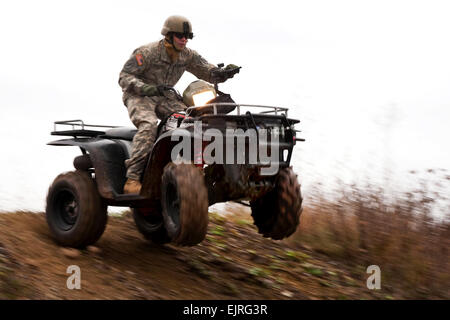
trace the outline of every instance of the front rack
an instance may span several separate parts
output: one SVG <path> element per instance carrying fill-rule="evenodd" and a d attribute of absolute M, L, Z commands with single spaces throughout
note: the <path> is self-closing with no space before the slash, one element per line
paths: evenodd
<path fill-rule="evenodd" d="M 100 135 L 105 134 L 105 131 L 95 130 L 91 130 L 85 129 L 86 127 L 91 128 L 109 128 L 107 129 L 117 128 L 117 126 L 103 125 L 85 124 L 81 119 L 74 120 L 54 121 L 54 131 L 50 135 L 66 136 L 83 137 L 94 137 Z M 62 130 L 58 130 L 56 126 L 70 126 L 71 129 Z"/>
<path fill-rule="evenodd" d="M 200 113 L 209 110 L 213 109 L 213 114 L 216 115 L 219 113 L 217 107 L 237 107 L 237 115 L 241 115 L 241 107 L 259 108 L 270 109 L 263 111 L 257 113 L 264 114 L 268 114 L 272 113 L 276 115 L 283 114 L 287 117 L 288 115 L 288 108 L 285 108 L 273 106 L 256 105 L 248 104 L 224 103 L 214 103 L 201 106 L 196 106 L 190 107 L 186 110 L 186 114 L 188 117 L 192 113 Z"/>

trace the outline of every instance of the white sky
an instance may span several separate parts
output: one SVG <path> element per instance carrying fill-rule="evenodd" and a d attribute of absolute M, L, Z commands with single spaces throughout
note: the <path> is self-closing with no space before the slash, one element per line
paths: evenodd
<path fill-rule="evenodd" d="M 132 51 L 138 46 L 161 38 L 160 31 L 166 17 L 173 14 L 185 15 L 192 21 L 195 37 L 187 46 L 196 50 L 212 63 L 233 63 L 243 66 L 240 74 L 222 86 L 222 90 L 230 93 L 238 103 L 290 106 L 290 116 L 301 119 L 306 142 L 296 146 L 293 164 L 305 185 L 333 177 L 356 179 L 374 175 L 387 167 L 399 176 L 411 169 L 438 168 L 450 169 L 450 155 L 448 148 L 450 109 L 450 3 L 446 1 L 382 1 L 172 1 L 166 2 L 140 1 L 19 1 L 0 2 L 1 49 L 0 54 L 0 133 L 4 147 L 0 163 L 0 209 L 20 209 L 43 210 L 46 191 L 54 177 L 62 171 L 72 170 L 72 158 L 79 153 L 77 149 L 51 147 L 44 145 L 55 138 L 49 135 L 53 121 L 82 118 L 87 123 L 122 125 L 131 125 L 121 99 L 121 90 L 117 83 L 120 70 Z M 176 86 L 181 92 L 195 78 L 187 73 Z"/>

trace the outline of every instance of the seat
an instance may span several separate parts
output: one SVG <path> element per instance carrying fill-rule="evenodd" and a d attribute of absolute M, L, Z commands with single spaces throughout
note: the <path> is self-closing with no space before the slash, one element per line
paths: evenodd
<path fill-rule="evenodd" d="M 101 136 L 102 138 L 119 139 L 131 141 L 133 140 L 133 138 L 137 131 L 137 129 L 132 127 L 116 127 L 118 128 L 114 128 L 106 130 L 104 135 Z"/>

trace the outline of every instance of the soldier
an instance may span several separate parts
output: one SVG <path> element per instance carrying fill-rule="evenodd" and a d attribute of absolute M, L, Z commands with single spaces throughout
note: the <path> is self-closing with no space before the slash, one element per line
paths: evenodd
<path fill-rule="evenodd" d="M 186 110 L 186 106 L 178 100 L 174 92 L 164 90 L 165 86 L 174 87 L 185 71 L 189 71 L 198 78 L 214 83 L 225 82 L 229 76 L 221 69 L 209 63 L 195 51 L 186 47 L 188 40 L 193 38 L 192 25 L 187 18 L 180 16 L 170 16 L 164 23 L 161 33 L 165 39 L 142 46 L 135 50 L 124 66 L 120 74 L 119 83 L 123 91 L 123 101 L 127 108 L 131 120 L 138 130 L 133 139 L 131 157 L 124 162 L 127 169 L 127 180 L 124 187 L 124 193 L 139 193 L 141 188 L 141 177 L 145 166 L 145 162 L 156 140 L 157 128 L 157 118 L 163 119 L 176 111 Z M 226 69 L 235 65 L 229 65 Z"/>

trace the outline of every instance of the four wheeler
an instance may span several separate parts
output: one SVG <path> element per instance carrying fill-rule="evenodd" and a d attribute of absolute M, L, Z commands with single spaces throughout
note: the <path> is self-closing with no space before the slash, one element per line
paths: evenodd
<path fill-rule="evenodd" d="M 250 206 L 255 226 L 263 236 L 278 240 L 288 237 L 297 229 L 302 208 L 302 199 L 299 182 L 290 165 L 293 148 L 297 140 L 294 126 L 299 120 L 287 118 L 287 108 L 236 104 L 229 95 L 219 91 L 216 83 L 214 87 L 198 79 L 188 87 L 180 98 L 190 107 L 186 110 L 174 113 L 159 123 L 157 139 L 147 161 L 146 168 L 142 177 L 142 188 L 140 194 L 123 194 L 126 170 L 124 161 L 129 158 L 135 128 L 83 124 L 82 120 L 56 121 L 52 135 L 72 137 L 47 143 L 56 146 L 78 146 L 82 154 L 74 159 L 74 171 L 61 174 L 55 179 L 49 189 L 46 202 L 46 218 L 53 237 L 63 246 L 82 247 L 95 243 L 104 232 L 107 221 L 107 206 L 119 206 L 130 207 L 138 230 L 146 238 L 158 244 L 173 243 L 177 245 L 192 246 L 202 242 L 207 232 L 209 206 L 219 202 L 236 201 Z M 279 169 L 268 174 L 263 172 L 269 165 L 258 155 L 264 145 Z M 180 131 L 184 142 L 191 142 L 188 148 L 174 156 L 174 151 L 180 148 Z M 204 156 L 214 142 L 216 149 L 210 153 L 216 161 L 206 161 Z M 217 161 L 221 153 L 224 159 L 232 151 L 236 151 L 233 155 L 233 161 Z M 216 135 L 214 139 L 202 137 L 212 131 Z M 219 132 L 223 137 L 223 145 L 216 143 Z M 252 136 L 247 133 L 251 131 L 256 134 L 256 141 L 250 141 Z M 263 132 L 270 133 L 270 139 L 263 139 Z M 203 98 L 211 99 L 206 104 L 198 99 Z M 235 159 L 241 156 L 245 153 L 240 162 Z M 176 92 L 174 88 L 165 88 L 169 91 Z M 253 156 L 256 161 L 250 161 Z"/>

